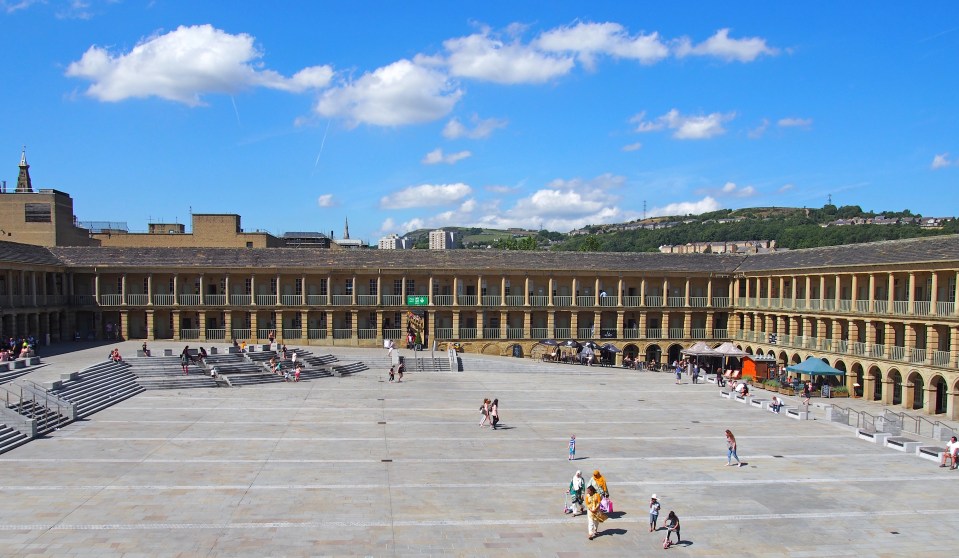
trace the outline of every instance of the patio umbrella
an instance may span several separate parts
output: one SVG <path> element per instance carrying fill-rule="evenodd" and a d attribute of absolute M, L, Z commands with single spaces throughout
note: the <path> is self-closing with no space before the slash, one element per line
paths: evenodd
<path fill-rule="evenodd" d="M 550 346 L 557 346 L 560 344 L 554 339 L 546 339 L 544 340 L 540 340 L 539 343 L 543 345 Z"/>
<path fill-rule="evenodd" d="M 606 343 L 601 347 L 604 349 L 611 352 L 616 353 L 621 352 L 621 350 L 614 345 L 610 343 Z"/>
<path fill-rule="evenodd" d="M 583 348 L 588 348 L 593 350 L 600 349 L 602 346 L 598 344 L 594 341 L 590 340 L 582 344 Z"/>
<path fill-rule="evenodd" d="M 581 347 L 580 343 L 574 340 L 570 339 L 571 340 L 567 340 L 560 345 L 564 347 L 577 348 Z"/>

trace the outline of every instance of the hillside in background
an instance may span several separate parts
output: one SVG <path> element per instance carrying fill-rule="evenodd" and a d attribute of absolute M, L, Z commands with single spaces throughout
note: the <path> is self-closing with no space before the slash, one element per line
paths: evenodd
<path fill-rule="evenodd" d="M 699 215 L 657 217 L 628 223 L 597 225 L 566 233 L 513 229 L 507 230 L 458 227 L 442 227 L 448 231 L 457 231 L 465 248 L 488 248 L 528 250 L 654 252 L 664 245 L 680 245 L 698 242 L 726 242 L 758 240 L 774 240 L 780 249 L 797 249 L 959 233 L 959 219 L 944 219 L 939 223 L 929 223 L 909 211 L 865 212 L 858 206 L 827 206 L 820 208 L 760 207 L 717 211 Z M 430 229 L 422 229 L 406 233 L 405 238 L 412 239 L 416 248 L 427 248 Z"/>

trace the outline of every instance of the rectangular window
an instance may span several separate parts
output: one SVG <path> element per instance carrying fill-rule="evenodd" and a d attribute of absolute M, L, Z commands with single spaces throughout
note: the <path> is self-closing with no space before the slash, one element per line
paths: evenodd
<path fill-rule="evenodd" d="M 194 281 L 194 294 L 200 294 L 200 279 L 198 276 Z"/>
<path fill-rule="evenodd" d="M 123 281 L 122 277 L 117 277 L 117 282 L 116 293 L 121 294 L 123 293 L 122 287 L 123 285 Z"/>
<path fill-rule="evenodd" d="M 325 296 L 328 294 L 328 281 L 326 278 L 322 278 L 321 280 L 320 278 L 320 295 Z"/>
<path fill-rule="evenodd" d="M 48 223 L 52 222 L 51 204 L 47 203 L 25 203 L 25 222 L 44 223 Z"/>
<path fill-rule="evenodd" d="M 415 294 L 415 280 L 411 279 L 408 279 L 406 283 L 406 293 L 404 294 L 411 295 Z"/>
<path fill-rule="evenodd" d="M 392 293 L 395 295 L 401 295 L 403 294 L 402 289 L 402 280 L 400 279 L 395 279 L 393 283 L 394 287 L 393 288 L 394 292 Z"/>
<path fill-rule="evenodd" d="M 300 296 L 302 295 L 303 291 L 303 279 L 298 277 L 295 281 L 295 295 Z"/>
<path fill-rule="evenodd" d="M 375 279 L 370 279 L 369 282 L 369 291 L 370 295 L 376 296 L 378 294 L 377 289 L 377 280 Z"/>
<path fill-rule="evenodd" d="M 169 293 L 172 294 L 176 294 L 175 291 L 175 279 L 171 277 L 169 281 Z"/>
<path fill-rule="evenodd" d="M 142 283 L 142 293 L 147 294 L 149 291 L 149 278 L 144 277 Z"/>
<path fill-rule="evenodd" d="M 220 279 L 219 289 L 219 293 L 222 294 L 227 294 L 226 291 L 226 278 L 224 277 Z"/>
<path fill-rule="evenodd" d="M 276 296 L 277 292 L 277 278 L 272 276 L 270 284 L 271 294 Z"/>
<path fill-rule="evenodd" d="M 245 287 L 245 294 L 247 295 L 251 295 L 252 293 L 252 278 L 248 277 L 249 278 L 246 278 L 244 283 Z"/>
<path fill-rule="evenodd" d="M 352 295 L 353 293 L 353 279 L 348 277 L 345 281 L 345 294 L 348 295 Z"/>

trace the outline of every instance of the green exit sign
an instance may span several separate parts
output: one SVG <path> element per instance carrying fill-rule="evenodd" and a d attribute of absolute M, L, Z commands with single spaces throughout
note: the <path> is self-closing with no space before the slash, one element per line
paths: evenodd
<path fill-rule="evenodd" d="M 427 306 L 429 303 L 427 295 L 407 295 L 407 300 L 406 304 L 409 306 Z"/>

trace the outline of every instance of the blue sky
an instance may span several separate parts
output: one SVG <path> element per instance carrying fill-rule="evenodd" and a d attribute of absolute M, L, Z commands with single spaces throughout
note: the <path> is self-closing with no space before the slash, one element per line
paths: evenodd
<path fill-rule="evenodd" d="M 339 239 L 347 217 L 352 237 L 374 242 L 385 234 L 445 225 L 540 228 L 564 231 L 590 224 L 624 221 L 649 216 L 768 205 L 821 207 L 830 194 L 836 205 L 857 204 L 868 210 L 908 209 L 930 216 L 959 215 L 959 100 L 959 2 L 843 2 L 531 2 L 228 2 L 0 0 L 0 72 L 5 77 L 0 99 L 0 178 L 15 183 L 21 148 L 26 145 L 34 186 L 70 192 L 79 219 L 126 221 L 133 231 L 145 231 L 149 222 L 190 222 L 190 213 L 240 213 L 244 230 L 331 232 Z"/>

